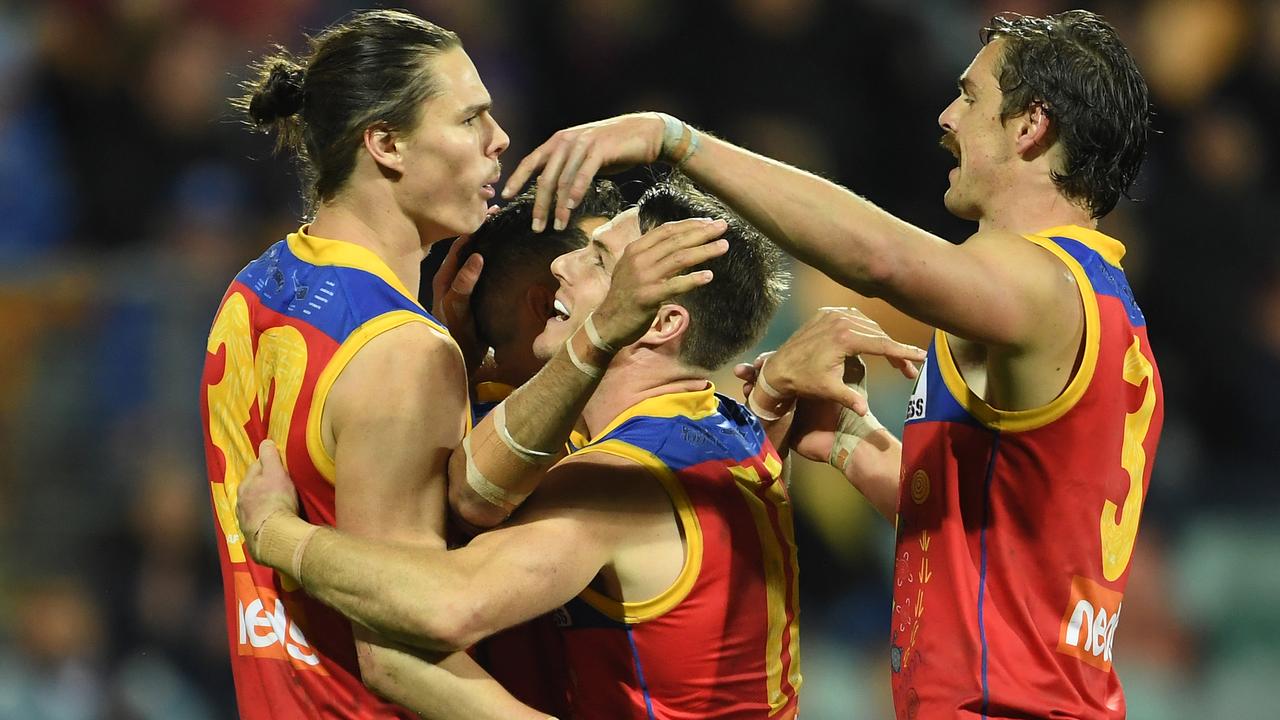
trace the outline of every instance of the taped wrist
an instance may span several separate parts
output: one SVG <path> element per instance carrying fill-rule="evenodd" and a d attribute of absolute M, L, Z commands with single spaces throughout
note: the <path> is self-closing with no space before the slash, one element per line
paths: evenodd
<path fill-rule="evenodd" d="M 765 371 L 770 361 L 766 360 L 757 374 L 755 384 L 755 388 L 748 400 L 748 408 L 761 419 L 770 422 L 777 421 L 795 409 L 796 397 L 786 397 L 772 386 L 765 377 Z"/>
<path fill-rule="evenodd" d="M 835 431 L 833 444 L 828 459 L 828 463 L 843 473 L 854 450 L 865 438 L 884 427 L 868 408 L 866 415 L 861 416 L 848 408 L 841 408 Z M 864 382 L 848 386 L 864 397 L 868 396 Z"/>

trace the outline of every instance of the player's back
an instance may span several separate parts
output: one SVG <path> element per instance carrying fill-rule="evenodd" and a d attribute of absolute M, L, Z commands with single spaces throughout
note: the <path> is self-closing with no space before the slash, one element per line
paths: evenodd
<path fill-rule="evenodd" d="M 1062 394 L 1046 407 L 1012 413 L 993 409 L 968 389 L 942 333 L 938 332 L 910 404 L 905 428 L 890 652 L 898 717 L 1004 717 L 1123 718 L 1124 697 L 1112 665 L 1114 639 L 1133 546 L 1163 418 L 1162 389 L 1142 317 L 1119 265 L 1124 246 L 1093 230 L 1059 227 L 1027 238 L 1054 253 L 1076 277 L 1086 317 L 1080 364 Z"/>
<path fill-rule="evenodd" d="M 320 423 L 327 393 L 346 364 L 370 338 L 407 322 L 423 322 L 445 333 L 376 255 L 360 246 L 307 235 L 305 227 L 273 246 L 239 273 L 224 295 L 209 337 L 200 397 L 210 489 L 217 522 L 231 658 L 241 718 L 410 718 L 414 714 L 379 700 L 361 684 L 349 620 L 303 594 L 295 582 L 253 562 L 245 552 L 234 512 L 237 489 L 263 438 L 273 439 L 298 490 L 304 517 L 315 524 L 335 524 L 334 462 L 321 440 Z"/>
<path fill-rule="evenodd" d="M 800 685 L 797 604 L 797 565 L 791 511 L 778 457 L 758 423 L 741 405 L 709 389 L 704 391 L 666 395 L 646 400 L 626 411 L 575 454 L 606 453 L 634 460 L 652 474 L 669 495 L 684 536 L 686 558 L 680 575 L 667 591 L 644 603 L 619 602 L 589 588 L 558 612 L 572 683 L 571 700 L 576 717 L 672 719 L 794 717 Z"/>

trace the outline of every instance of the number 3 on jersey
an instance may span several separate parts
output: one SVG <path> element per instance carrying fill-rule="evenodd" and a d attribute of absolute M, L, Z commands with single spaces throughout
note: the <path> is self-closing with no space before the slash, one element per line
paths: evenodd
<path fill-rule="evenodd" d="M 256 450 L 246 428 L 255 408 L 266 425 L 267 434 L 278 446 L 282 459 L 286 458 L 288 431 L 307 365 L 307 347 L 301 332 L 290 326 L 273 327 L 263 332 L 254 353 L 248 304 L 240 293 L 233 293 L 224 303 L 214 323 L 208 340 L 207 351 L 215 355 L 225 347 L 226 359 L 223 377 L 207 389 L 211 441 L 225 456 L 225 473 L 221 483 L 210 481 L 218 522 L 233 563 L 245 563 L 243 542 L 234 510 L 238 487 L 249 466 L 256 458 Z"/>
<path fill-rule="evenodd" d="M 1139 340 L 1135 337 L 1125 356 L 1123 374 L 1126 382 L 1138 388 L 1146 381 L 1146 388 L 1142 402 L 1135 412 L 1126 414 L 1124 428 L 1121 464 L 1129 476 L 1129 489 L 1123 502 L 1123 516 L 1120 522 L 1116 522 L 1118 506 L 1109 499 L 1104 502 L 1100 523 L 1103 573 L 1107 581 L 1115 581 L 1123 574 L 1129 563 L 1136 538 L 1143 501 L 1143 484 L 1147 459 L 1144 444 L 1147 438 L 1155 405 L 1155 393 L 1152 364 L 1141 351 Z"/>

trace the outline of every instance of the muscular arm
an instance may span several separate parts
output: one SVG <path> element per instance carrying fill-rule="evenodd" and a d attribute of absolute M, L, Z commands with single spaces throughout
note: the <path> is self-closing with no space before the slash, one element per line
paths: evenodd
<path fill-rule="evenodd" d="M 699 132 L 700 148 L 683 164 L 681 169 L 789 252 L 861 294 L 884 298 L 911 316 L 973 342 L 1019 350 L 1079 329 L 1081 313 L 1074 284 L 1051 254 L 1004 231 L 983 230 L 961 245 L 954 245 L 889 214 L 863 198 L 827 180 Z M 540 170 L 534 227 L 550 213 L 554 191 L 556 220 L 567 216 L 566 200 L 579 198 L 600 167 L 650 163 L 659 159 L 664 125 L 655 113 L 627 115 L 560 131 L 524 159 L 509 180 L 503 194 L 509 195 Z"/>
<path fill-rule="evenodd" d="M 324 423 L 335 458 L 336 527 L 358 537 L 391 541 L 414 549 L 443 548 L 445 468 L 450 449 L 458 443 L 465 425 L 465 377 L 460 357 L 451 343 L 420 323 L 397 327 L 369 341 L 343 370 L 326 403 Z M 361 625 L 352 625 L 363 682 L 380 695 L 431 718 L 467 718 L 546 717 L 518 703 L 465 655 L 421 657 L 390 644 Z"/>
<path fill-rule="evenodd" d="M 397 641 L 436 651 L 446 651 L 466 646 L 489 635 L 560 606 L 582 590 L 610 562 L 629 533 L 645 522 L 628 493 L 620 492 L 610 476 L 602 477 L 596 463 L 571 458 L 551 470 L 542 489 L 523 510 L 518 522 L 480 535 L 464 548 L 448 551 L 372 539 L 323 528 L 310 539 L 300 565 L 303 585 L 309 593 L 357 622 Z M 312 527 L 291 514 L 277 514 L 264 523 L 251 550 L 259 561 L 273 567 L 289 567 L 298 545 Z M 670 508 L 665 508 L 654 518 L 670 522 Z"/>

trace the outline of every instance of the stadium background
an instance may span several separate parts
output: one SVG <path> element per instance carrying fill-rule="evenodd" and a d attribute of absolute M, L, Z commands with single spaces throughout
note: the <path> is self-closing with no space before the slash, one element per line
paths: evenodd
<path fill-rule="evenodd" d="M 288 161 L 270 158 L 269 139 L 244 132 L 224 103 L 248 61 L 273 41 L 299 47 L 300 28 L 316 31 L 356 6 L 339 0 L 49 0 L 0 6 L 0 720 L 228 719 L 234 711 L 195 395 L 206 333 L 224 284 L 241 265 L 295 226 L 304 209 Z M 1117 663 L 1134 718 L 1274 718 L 1274 679 L 1280 670 L 1280 531 L 1274 518 L 1280 496 L 1280 248 L 1272 235 L 1280 210 L 1280 1 L 1146 0 L 1087 4 L 1115 22 L 1150 82 L 1158 115 L 1137 202 L 1124 202 L 1102 227 L 1128 243 L 1127 267 L 1147 316 L 1166 385 L 1168 416 L 1117 639 Z M 407 8 L 459 32 L 496 100 L 495 114 L 513 138 L 507 168 L 555 129 L 625 111 L 662 108 L 744 145 L 838 180 L 898 214 L 951 239 L 970 231 L 941 207 L 950 157 L 937 148 L 936 116 L 954 95 L 954 81 L 978 47 L 978 28 L 995 10 L 1058 11 L 1064 3 L 861 0 L 537 0 L 404 3 Z M 806 468 L 794 480 L 801 533 L 805 718 L 887 717 L 890 530 L 850 488 L 821 468 Z M 903 338 L 925 343 L 925 330 L 797 265 L 793 299 L 776 320 L 766 345 L 779 341 L 818 305 L 857 303 Z M 873 407 L 890 428 L 899 429 L 908 386 L 878 366 L 872 377 Z"/>

